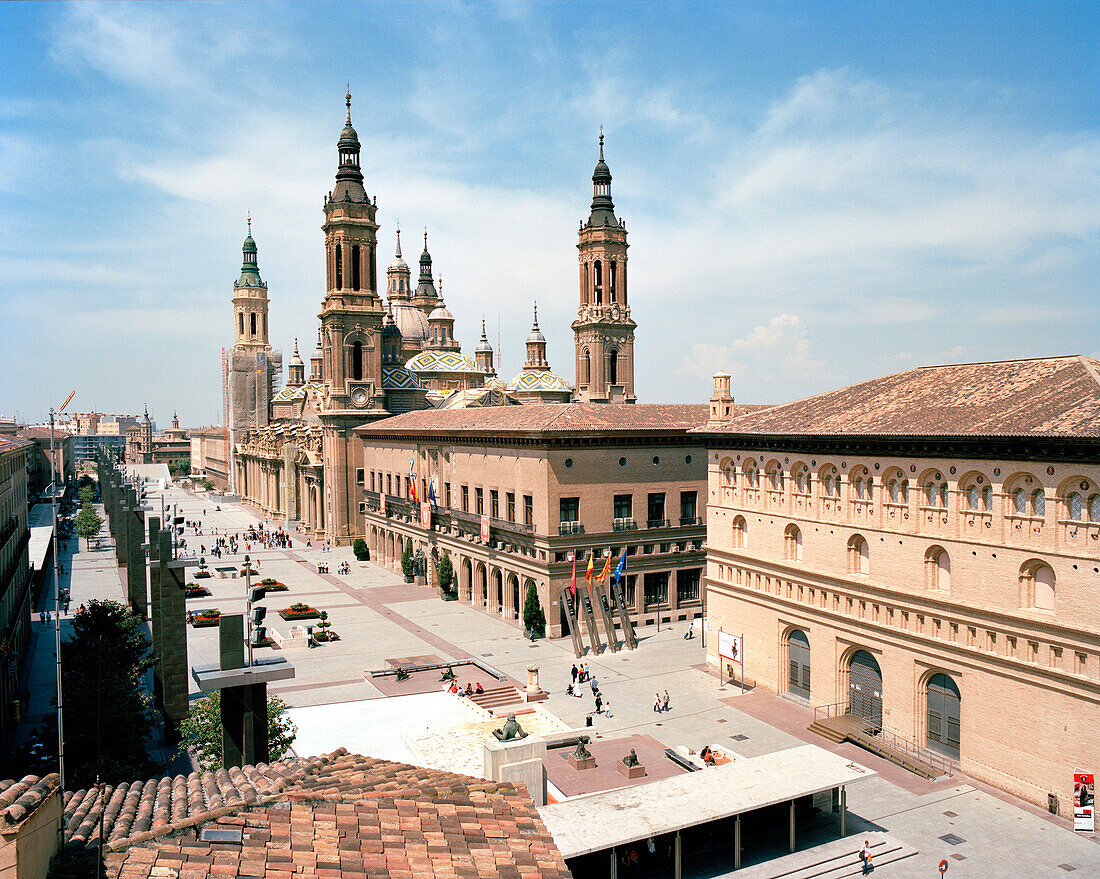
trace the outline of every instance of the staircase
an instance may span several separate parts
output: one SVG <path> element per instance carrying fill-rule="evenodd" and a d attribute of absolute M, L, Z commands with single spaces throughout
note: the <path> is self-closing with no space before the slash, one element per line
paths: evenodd
<path fill-rule="evenodd" d="M 881 832 L 876 832 L 847 838 L 746 867 L 736 872 L 740 879 L 837 879 L 862 875 L 862 864 L 857 857 L 864 838 L 870 843 L 875 876 L 883 868 L 916 855 L 917 850 Z M 896 875 L 903 876 L 912 876 L 911 869 Z M 895 875 L 890 869 L 887 874 Z"/>
<path fill-rule="evenodd" d="M 487 686 L 483 693 L 468 697 L 473 703 L 485 709 L 490 710 L 496 713 L 495 709 L 514 704 L 524 702 L 522 696 L 514 685 L 506 683 Z"/>
<path fill-rule="evenodd" d="M 948 758 L 915 744 L 897 733 L 884 729 L 874 729 L 867 721 L 848 712 L 848 703 L 833 704 L 814 708 L 814 720 L 807 729 L 835 743 L 849 741 L 929 780 L 934 780 L 951 774 L 953 764 Z"/>

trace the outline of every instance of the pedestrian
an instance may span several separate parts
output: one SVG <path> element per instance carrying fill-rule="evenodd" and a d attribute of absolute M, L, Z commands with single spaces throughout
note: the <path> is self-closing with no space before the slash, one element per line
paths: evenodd
<path fill-rule="evenodd" d="M 670 710 L 670 696 L 667 688 L 664 692 L 664 695 L 662 705 L 662 710 L 666 711 Z"/>
<path fill-rule="evenodd" d="M 866 875 L 871 873 L 874 869 L 872 853 L 868 849 L 863 865 L 863 874 Z"/>
<path fill-rule="evenodd" d="M 593 727 L 593 715 L 590 713 L 586 715 L 586 719 L 585 726 L 588 727 Z"/>
<path fill-rule="evenodd" d="M 595 697 L 595 713 L 598 714 L 602 713 L 603 704 L 602 699 L 598 692 Z"/>
<path fill-rule="evenodd" d="M 662 708 L 662 702 L 661 697 L 659 693 L 655 693 L 655 697 L 654 701 L 653 710 L 655 712 L 661 712 Z"/>
<path fill-rule="evenodd" d="M 591 689 L 594 696 L 598 691 L 598 679 L 593 676 L 590 680 Z"/>
<path fill-rule="evenodd" d="M 576 685 L 579 672 L 577 665 L 574 663 L 571 669 L 571 673 L 572 683 Z"/>
<path fill-rule="evenodd" d="M 864 864 L 864 868 L 865 868 L 867 859 L 870 853 L 870 849 L 869 840 L 865 840 L 862 847 L 858 853 L 859 860 Z M 866 868 L 863 872 L 866 873 Z"/>

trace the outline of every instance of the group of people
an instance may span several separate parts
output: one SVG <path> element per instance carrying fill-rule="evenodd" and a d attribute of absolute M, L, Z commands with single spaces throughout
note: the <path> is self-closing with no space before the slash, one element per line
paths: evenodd
<path fill-rule="evenodd" d="M 593 714 L 603 714 L 607 717 L 611 717 L 610 701 L 605 699 L 599 688 L 598 680 L 592 674 L 583 662 L 579 667 L 575 663 L 571 669 L 571 681 L 567 687 L 566 694 L 578 698 L 582 696 L 580 684 L 585 682 L 589 683 L 594 702 L 594 711 L 586 716 L 586 726 L 592 726 Z"/>
<path fill-rule="evenodd" d="M 481 683 L 477 682 L 475 686 L 468 682 L 465 689 L 460 689 L 456 680 L 452 680 L 447 690 L 449 693 L 461 696 L 470 697 L 474 695 L 479 695 L 484 693 L 484 689 Z"/>
<path fill-rule="evenodd" d="M 654 712 L 666 712 L 670 710 L 670 694 L 666 688 L 662 696 L 661 692 L 655 693 L 655 697 L 653 707 Z"/>

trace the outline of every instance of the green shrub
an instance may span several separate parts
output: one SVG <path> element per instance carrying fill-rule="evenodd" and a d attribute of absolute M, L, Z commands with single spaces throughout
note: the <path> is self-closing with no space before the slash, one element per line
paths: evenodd
<path fill-rule="evenodd" d="M 354 540 L 352 548 L 357 560 L 362 561 L 369 561 L 369 550 L 366 541 L 361 537 Z"/>

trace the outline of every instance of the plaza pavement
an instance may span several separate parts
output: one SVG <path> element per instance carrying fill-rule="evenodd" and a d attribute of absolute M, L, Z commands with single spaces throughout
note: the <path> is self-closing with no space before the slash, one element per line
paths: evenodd
<path fill-rule="evenodd" d="M 878 776 L 849 789 L 849 827 L 854 852 L 861 832 L 882 831 L 918 851 L 917 856 L 875 870 L 899 877 L 940 875 L 935 865 L 947 857 L 952 877 L 1052 877 L 1100 875 L 1100 844 L 1067 829 L 1067 822 L 961 776 L 929 783 L 851 744 L 834 745 L 806 731 L 813 713 L 789 700 L 758 690 L 741 695 L 736 686 L 723 686 L 706 669 L 701 639 L 683 640 L 684 623 L 671 628 L 638 630 L 638 650 L 584 657 L 610 705 L 611 716 L 596 715 L 593 733 L 600 738 L 649 735 L 669 746 L 720 743 L 749 758 L 808 742 L 844 755 L 876 771 Z M 391 658 L 435 655 L 447 660 L 478 656 L 522 686 L 529 664 L 539 665 L 542 685 L 551 695 L 542 705 L 570 726 L 580 727 L 593 706 L 587 687 L 581 699 L 564 695 L 574 657 L 569 639 L 528 642 L 516 626 L 459 602 L 443 602 L 428 588 L 404 584 L 400 575 L 374 564 L 357 562 L 348 546 L 323 552 L 292 533 L 292 549 L 250 551 L 259 566 L 259 578 L 272 576 L 290 586 L 290 592 L 269 594 L 267 625 L 287 634 L 290 626 L 275 611 L 300 600 L 326 611 L 341 641 L 280 653 L 295 665 L 296 678 L 272 687 L 293 708 L 384 697 L 363 675 L 367 670 L 384 668 Z M 106 540 L 98 552 L 69 542 L 64 557 L 74 610 L 90 598 L 122 599 L 123 589 Z M 179 505 L 185 518 L 202 521 L 202 536 L 187 533 L 188 555 L 213 542 L 212 530 L 240 532 L 260 520 L 253 511 L 228 503 L 217 513 L 213 500 L 172 488 L 163 492 L 166 503 Z M 29 682 L 32 691 L 31 722 L 41 717 L 55 688 L 52 631 L 36 626 Z M 188 608 L 217 607 L 225 614 L 244 611 L 244 580 L 205 579 L 212 597 L 188 600 Z M 217 662 L 217 628 L 189 630 L 189 665 Z M 348 576 L 315 573 L 319 560 L 326 560 L 334 572 L 341 561 L 351 562 Z M 654 692 L 670 692 L 672 711 L 658 714 L 652 710 Z M 239 563 L 243 554 L 216 560 L 207 554 L 208 565 Z M 479 672 L 459 673 L 463 683 L 484 677 Z M 147 503 L 160 510 L 160 492 L 151 492 Z M 950 834 L 962 840 L 953 844 L 940 838 Z M 697 875 L 719 876 L 713 868 Z"/>

